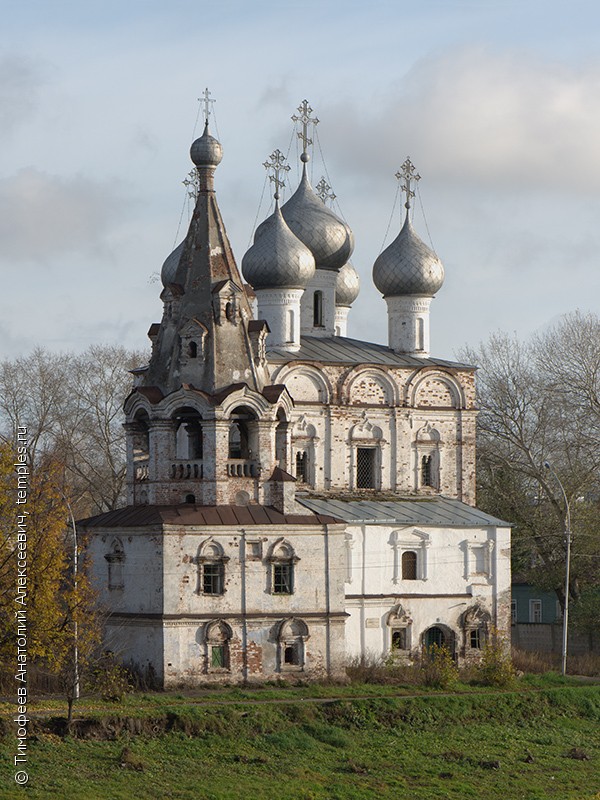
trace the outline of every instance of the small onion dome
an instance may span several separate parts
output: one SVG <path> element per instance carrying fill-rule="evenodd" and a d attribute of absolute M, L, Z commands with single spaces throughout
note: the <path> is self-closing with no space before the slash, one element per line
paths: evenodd
<path fill-rule="evenodd" d="M 349 227 L 330 210 L 313 191 L 304 169 L 301 182 L 294 194 L 280 209 L 285 221 L 294 235 L 312 252 L 318 269 L 337 271 L 347 262 L 354 248 L 354 239 Z M 256 230 L 255 240 L 262 236 L 263 228 L 269 220 L 265 220 Z"/>
<path fill-rule="evenodd" d="M 190 156 L 195 165 L 199 167 L 216 167 L 222 161 L 222 147 L 219 141 L 212 136 L 208 130 L 208 122 L 207 120 L 202 136 L 193 142 L 190 149 Z"/>
<path fill-rule="evenodd" d="M 347 262 L 340 270 L 337 276 L 335 287 L 335 305 L 338 306 L 350 307 L 358 296 L 360 288 L 360 281 L 358 273 L 350 262 Z"/>
<path fill-rule="evenodd" d="M 161 282 L 165 287 L 169 284 L 175 282 L 176 275 L 179 264 L 185 245 L 185 238 L 168 257 L 163 264 L 161 271 Z"/>
<path fill-rule="evenodd" d="M 260 236 L 257 229 L 254 243 L 242 258 L 242 270 L 244 278 L 255 290 L 277 288 L 300 288 L 304 289 L 315 273 L 315 260 L 311 252 L 291 231 L 284 219 L 277 204 L 275 212 L 262 223 Z"/>
<path fill-rule="evenodd" d="M 419 237 L 414 230 L 407 216 L 399 235 L 377 258 L 373 267 L 373 280 L 376 287 L 385 297 L 402 295 L 433 296 L 442 286 L 444 278 L 444 268 L 437 256 Z"/>

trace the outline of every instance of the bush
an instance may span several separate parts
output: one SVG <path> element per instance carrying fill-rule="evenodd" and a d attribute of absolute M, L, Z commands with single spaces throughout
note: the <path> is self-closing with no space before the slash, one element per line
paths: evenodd
<path fill-rule="evenodd" d="M 446 646 L 434 644 L 423 648 L 419 662 L 419 668 L 423 682 L 426 686 L 445 689 L 454 683 L 458 681 L 459 675 L 458 668 L 453 659 L 452 655 Z"/>
<path fill-rule="evenodd" d="M 498 631 L 492 630 L 490 639 L 484 647 L 481 659 L 475 667 L 474 674 L 476 680 L 486 686 L 505 687 L 511 685 L 515 678 L 515 672 L 512 662 L 509 648 L 504 637 Z"/>

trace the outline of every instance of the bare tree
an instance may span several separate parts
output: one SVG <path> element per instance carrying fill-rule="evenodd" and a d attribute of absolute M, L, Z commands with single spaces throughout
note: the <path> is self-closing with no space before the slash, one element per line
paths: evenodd
<path fill-rule="evenodd" d="M 466 349 L 460 357 L 480 365 L 478 377 L 478 481 L 479 503 L 485 509 L 514 523 L 513 568 L 538 585 L 554 589 L 564 604 L 565 529 L 566 509 L 560 486 L 543 464 L 549 461 L 565 488 L 572 516 L 573 543 L 570 594 L 575 599 L 580 596 L 582 586 L 597 584 L 595 570 L 600 538 L 596 512 L 599 494 L 600 445 L 600 320 L 594 316 L 576 313 L 566 316 L 554 327 L 524 343 L 506 334 L 496 334 L 476 349 Z"/>
<path fill-rule="evenodd" d="M 0 363 L 0 430 L 6 440 L 15 441 L 18 426 L 27 425 L 30 461 L 34 467 L 43 455 L 53 454 L 66 467 L 66 492 L 79 515 L 113 509 L 124 501 L 125 461 L 125 440 L 123 428 L 123 401 L 132 389 L 131 369 L 145 362 L 145 355 L 114 346 L 94 346 L 79 355 L 69 353 L 53 354 L 39 348 L 28 356 Z"/>

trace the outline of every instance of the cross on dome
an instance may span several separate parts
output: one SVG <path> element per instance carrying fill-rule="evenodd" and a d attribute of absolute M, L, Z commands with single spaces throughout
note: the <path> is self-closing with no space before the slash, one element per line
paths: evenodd
<path fill-rule="evenodd" d="M 410 209 L 410 199 L 415 196 L 415 192 L 412 190 L 411 186 L 416 184 L 421 178 L 408 156 L 400 168 L 400 169 L 395 175 L 396 179 L 405 181 L 400 188 L 406 195 L 405 209 Z"/>
<path fill-rule="evenodd" d="M 312 140 L 308 135 L 308 125 L 312 123 L 313 127 L 317 125 L 319 121 L 317 117 L 311 118 L 313 110 L 305 98 L 298 108 L 299 115 L 294 114 L 291 118 L 295 123 L 299 121 L 302 125 L 302 130 L 297 133 L 298 138 L 303 142 L 303 151 L 301 155 L 301 159 L 305 164 L 310 158 L 307 151 L 308 146 L 312 144 Z"/>
<path fill-rule="evenodd" d="M 326 181 L 324 177 L 321 177 L 320 181 L 316 186 L 316 193 L 319 198 L 326 204 L 328 200 L 332 201 L 336 199 L 336 196 L 331 187 Z"/>
<path fill-rule="evenodd" d="M 284 174 L 290 170 L 290 166 L 285 163 L 286 158 L 280 150 L 276 149 L 262 165 L 269 171 L 270 171 L 269 178 L 275 185 L 275 192 L 274 196 L 275 200 L 279 200 L 279 187 L 283 188 L 285 185 L 285 181 L 279 177 L 282 173 Z"/>
<path fill-rule="evenodd" d="M 203 103 L 204 109 L 205 124 L 208 124 L 210 115 L 212 111 L 211 104 L 214 104 L 216 101 L 210 97 L 211 93 L 207 87 L 203 92 L 201 98 L 198 98 L 199 102 Z"/>

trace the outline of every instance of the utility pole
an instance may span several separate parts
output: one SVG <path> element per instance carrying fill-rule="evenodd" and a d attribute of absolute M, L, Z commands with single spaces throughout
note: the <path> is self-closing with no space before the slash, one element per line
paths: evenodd
<path fill-rule="evenodd" d="M 566 562 L 565 577 L 564 600 L 562 655 L 562 664 L 561 669 L 562 675 L 566 675 L 567 665 L 568 618 L 569 606 L 570 563 L 571 541 L 571 526 L 570 507 L 564 487 L 558 476 L 553 469 L 549 462 L 545 461 L 544 466 L 553 476 L 561 490 L 564 500 L 565 506 L 564 531 L 566 542 Z"/>

